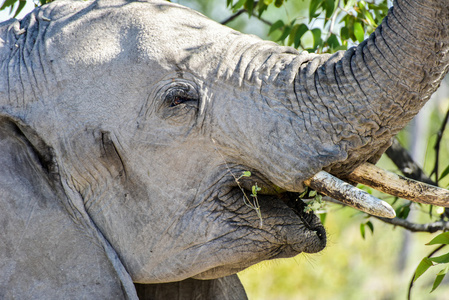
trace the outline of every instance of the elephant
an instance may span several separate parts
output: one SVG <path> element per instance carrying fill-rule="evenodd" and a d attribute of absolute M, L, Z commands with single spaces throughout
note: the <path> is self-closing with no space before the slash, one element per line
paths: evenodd
<path fill-rule="evenodd" d="M 351 183 L 349 174 L 365 163 L 375 163 L 390 144 L 392 139 L 414 116 L 438 87 L 449 67 L 449 0 L 396 0 L 387 17 L 371 36 L 356 47 L 330 55 L 305 53 L 232 30 L 180 5 L 161 0 L 139 1 L 115 0 L 59 0 L 35 9 L 21 20 L 12 19 L 0 24 L 0 216 L 2 232 L 0 242 L 0 299 L 245 299 L 245 292 L 235 273 L 261 261 L 319 252 L 326 246 L 326 232 L 316 215 L 305 211 L 306 204 L 297 197 L 309 185 L 320 186 L 315 174 L 329 174 L 334 178 Z"/>

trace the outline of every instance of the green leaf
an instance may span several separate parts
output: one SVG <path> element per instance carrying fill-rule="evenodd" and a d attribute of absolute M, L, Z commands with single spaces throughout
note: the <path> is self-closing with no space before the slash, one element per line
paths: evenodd
<path fill-rule="evenodd" d="M 232 7 L 235 11 L 236 10 L 240 8 L 244 5 L 247 0 L 240 0 Z"/>
<path fill-rule="evenodd" d="M 447 268 L 442 269 L 437 275 L 435 280 L 431 291 L 429 292 L 431 293 L 438 287 L 444 278 L 446 274 L 448 271 L 449 267 L 445 267 Z"/>
<path fill-rule="evenodd" d="M 321 29 L 317 28 L 315 28 L 311 30 L 311 32 L 313 36 L 314 44 L 314 48 L 317 49 L 319 45 L 320 45 L 322 41 L 321 36 Z"/>
<path fill-rule="evenodd" d="M 261 188 L 257 186 L 257 182 L 256 184 L 252 186 L 252 195 L 254 198 L 257 194 L 257 191 L 258 193 L 261 189 Z"/>
<path fill-rule="evenodd" d="M 333 13 L 335 8 L 335 4 L 334 0 L 325 0 L 325 6 L 326 11 L 325 18 L 328 19 L 332 16 Z"/>
<path fill-rule="evenodd" d="M 302 198 L 304 197 L 308 194 L 309 190 L 309 189 L 306 185 L 305 190 L 297 197 Z"/>
<path fill-rule="evenodd" d="M 358 22 L 355 22 L 354 25 L 354 34 L 356 38 L 359 43 L 363 42 L 364 38 L 364 30 L 362 24 Z"/>
<path fill-rule="evenodd" d="M 268 35 L 269 35 L 276 30 L 284 26 L 285 25 L 283 21 L 281 20 L 279 20 L 272 24 L 272 25 L 269 30 Z"/>
<path fill-rule="evenodd" d="M 334 53 L 335 52 L 342 50 L 347 50 L 347 45 L 342 45 L 338 47 L 333 49 Z"/>
<path fill-rule="evenodd" d="M 285 40 L 290 33 L 292 28 L 290 27 L 292 26 L 286 26 L 284 29 L 283 33 L 282 34 L 276 41 L 281 41 Z"/>
<path fill-rule="evenodd" d="M 242 171 L 242 176 L 245 177 L 250 177 L 251 176 L 251 172 L 249 171 L 244 171 L 243 173 Z"/>
<path fill-rule="evenodd" d="M 301 38 L 304 34 L 304 33 L 308 31 L 308 29 L 307 25 L 303 24 L 297 24 L 293 26 L 289 35 L 288 44 L 289 45 L 294 45 L 295 48 L 298 48 L 300 44 Z"/>
<path fill-rule="evenodd" d="M 366 223 L 361 223 L 360 226 L 360 231 L 363 239 L 365 239 L 366 235 L 366 227 L 367 227 L 372 231 L 370 232 L 374 233 L 374 227 L 371 221 L 367 221 Z"/>
<path fill-rule="evenodd" d="M 439 178 L 439 180 L 443 179 L 445 177 L 449 174 L 449 165 L 448 165 L 441 174 Z"/>
<path fill-rule="evenodd" d="M 323 214 L 319 214 L 319 216 L 320 220 L 323 225 L 325 224 L 326 216 L 327 218 L 327 213 L 321 213 Z"/>
<path fill-rule="evenodd" d="M 349 32 L 348 28 L 344 26 L 345 27 L 342 27 L 340 31 L 340 35 L 342 40 L 348 40 L 350 38 L 349 33 Z"/>
<path fill-rule="evenodd" d="M 396 214 L 398 218 L 402 219 L 406 219 L 408 216 L 410 212 L 410 205 L 408 204 L 404 204 L 406 205 L 401 206 L 396 210 Z"/>
<path fill-rule="evenodd" d="M 287 45 L 291 46 L 290 45 L 294 44 L 294 37 L 295 39 L 296 32 L 298 29 L 300 25 L 298 24 L 297 24 L 293 26 L 290 33 L 287 44 Z"/>
<path fill-rule="evenodd" d="M 426 245 L 444 244 L 449 244 L 449 232 L 445 232 L 438 235 L 434 238 L 428 243 Z"/>
<path fill-rule="evenodd" d="M 445 254 L 437 257 L 433 257 L 429 258 L 432 262 L 439 263 L 449 263 L 449 253 L 447 253 Z"/>
<path fill-rule="evenodd" d="M 319 13 L 316 13 L 317 9 L 321 6 L 322 6 L 323 0 L 315 0 L 310 2 L 309 11 L 309 22 L 311 22 L 313 18 L 317 18 L 315 17 L 319 16 Z"/>
<path fill-rule="evenodd" d="M 362 223 L 360 225 L 360 230 L 362 238 L 365 239 L 365 225 L 366 224 Z"/>
<path fill-rule="evenodd" d="M 348 10 L 352 8 L 355 4 L 357 0 L 349 0 L 345 6 L 345 8 L 344 6 L 345 10 Z"/>
<path fill-rule="evenodd" d="M 365 9 L 364 8 L 363 13 L 365 17 L 368 22 L 368 24 L 373 26 L 375 27 L 377 26 L 375 21 L 374 20 L 374 19 L 370 12 Z"/>
<path fill-rule="evenodd" d="M 249 16 L 250 17 L 252 16 L 254 7 L 254 0 L 247 0 L 245 4 L 244 3 L 244 8 L 246 9 Z"/>
<path fill-rule="evenodd" d="M 338 39 L 335 34 L 331 34 L 331 36 L 327 39 L 327 43 L 331 49 L 331 50 L 335 51 L 335 49 L 339 48 L 341 46 L 338 40 Z"/>
<path fill-rule="evenodd" d="M 373 234 L 374 232 L 374 227 L 371 221 L 367 221 L 366 224 L 370 229 Z"/>
<path fill-rule="evenodd" d="M 17 0 L 5 0 L 3 4 L 0 8 L 0 10 L 4 10 L 7 7 L 13 6 Z"/>
<path fill-rule="evenodd" d="M 17 16 L 22 10 L 25 6 L 26 5 L 26 1 L 21 1 L 23 0 L 19 1 L 19 4 L 17 8 L 13 17 L 16 18 Z"/>
<path fill-rule="evenodd" d="M 307 25 L 303 24 L 300 24 L 298 28 L 294 37 L 294 47 L 297 48 L 299 47 L 301 43 L 301 39 L 304 34 L 308 31 L 308 29 Z"/>
<path fill-rule="evenodd" d="M 422 259 L 415 272 L 415 275 L 413 281 L 414 282 L 433 265 L 432 261 L 428 260 L 430 259 L 426 257 Z"/>
<path fill-rule="evenodd" d="M 263 13 L 263 12 L 267 10 L 268 6 L 264 1 L 259 1 L 258 4 L 257 3 L 259 17 L 261 17 Z"/>

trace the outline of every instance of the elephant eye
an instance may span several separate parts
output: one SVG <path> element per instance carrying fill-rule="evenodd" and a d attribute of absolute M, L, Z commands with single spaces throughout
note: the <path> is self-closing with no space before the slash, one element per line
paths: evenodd
<path fill-rule="evenodd" d="M 171 89 L 166 93 L 165 97 L 165 101 L 169 107 L 185 106 L 190 107 L 198 107 L 198 100 L 197 91 L 192 87 L 188 86 L 176 87 L 178 88 Z"/>
<path fill-rule="evenodd" d="M 199 109 L 200 103 L 200 95 L 198 91 L 191 83 L 184 81 L 173 81 L 160 89 L 160 96 L 161 102 L 158 111 L 160 117 L 171 122 L 180 123 L 185 123 L 194 119 Z"/>
<path fill-rule="evenodd" d="M 172 107 L 177 106 L 181 104 L 186 103 L 197 100 L 186 97 L 180 96 L 175 96 L 171 102 L 170 107 Z"/>

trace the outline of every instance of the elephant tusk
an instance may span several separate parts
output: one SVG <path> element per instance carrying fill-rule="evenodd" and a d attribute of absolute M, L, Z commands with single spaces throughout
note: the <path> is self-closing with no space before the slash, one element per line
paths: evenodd
<path fill-rule="evenodd" d="M 343 181 L 324 171 L 320 171 L 309 179 L 304 181 L 304 184 L 320 193 L 340 201 L 345 204 L 354 208 L 372 215 L 387 218 L 394 218 L 396 215 L 394 209 L 387 203 L 371 195 L 366 192 L 355 187 Z"/>
<path fill-rule="evenodd" d="M 449 190 L 441 188 L 407 178 L 382 169 L 370 163 L 364 163 L 358 167 L 348 175 L 348 179 L 365 185 L 387 194 L 395 196 L 415 202 L 436 205 L 438 206 L 449 207 Z"/>

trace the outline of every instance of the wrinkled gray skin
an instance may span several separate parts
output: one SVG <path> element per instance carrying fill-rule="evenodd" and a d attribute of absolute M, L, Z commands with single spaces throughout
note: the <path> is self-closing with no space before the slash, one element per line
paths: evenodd
<path fill-rule="evenodd" d="M 356 48 L 333 55 L 300 54 L 295 50 L 239 33 L 220 25 L 189 9 L 163 1 L 146 2 L 100 1 L 59 1 L 35 10 L 21 21 L 13 20 L 0 24 L 0 216 L 2 232 L 0 238 L 0 298 L 35 299 L 133 299 L 137 297 L 133 280 L 142 299 L 172 298 L 241 299 L 246 297 L 235 273 L 259 261 L 321 251 L 326 243 L 325 231 L 315 216 L 304 214 L 302 201 L 296 202 L 294 193 L 303 191 L 303 181 L 322 169 L 342 178 L 363 161 L 375 162 L 394 136 L 422 107 L 447 71 L 449 0 L 398 0 L 389 16 L 369 39 Z M 239 176 L 243 170 L 251 170 L 254 176 L 240 181 L 246 189 L 256 182 L 263 188 L 259 195 L 263 224 L 260 228 L 256 212 L 244 204 L 243 195 L 232 175 Z"/>

